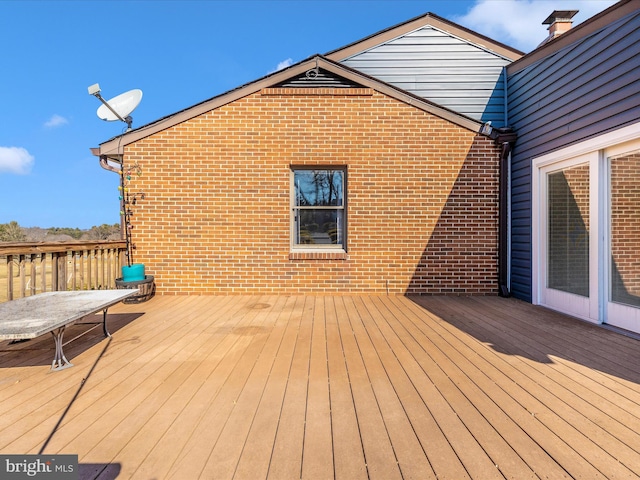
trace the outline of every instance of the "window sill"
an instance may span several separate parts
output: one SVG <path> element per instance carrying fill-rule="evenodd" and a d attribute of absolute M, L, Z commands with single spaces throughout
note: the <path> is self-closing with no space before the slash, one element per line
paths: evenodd
<path fill-rule="evenodd" d="M 348 254 L 343 250 L 330 251 L 324 250 L 315 252 L 306 250 L 308 251 L 294 251 L 290 252 L 289 256 L 289 260 L 348 260 Z"/>

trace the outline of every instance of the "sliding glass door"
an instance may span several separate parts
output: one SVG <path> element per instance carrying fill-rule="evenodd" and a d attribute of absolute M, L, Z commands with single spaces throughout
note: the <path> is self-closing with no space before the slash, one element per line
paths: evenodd
<path fill-rule="evenodd" d="M 533 273 L 532 292 L 533 302 L 595 323 L 603 323 L 640 333 L 640 123 L 535 159 L 534 164 L 532 235 L 533 240 L 532 259 Z"/>

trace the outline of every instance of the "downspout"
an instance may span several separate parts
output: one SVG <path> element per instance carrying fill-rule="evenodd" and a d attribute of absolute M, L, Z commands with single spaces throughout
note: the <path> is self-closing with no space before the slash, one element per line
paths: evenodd
<path fill-rule="evenodd" d="M 100 166 L 104 169 L 115 173 L 120 174 L 121 170 L 113 166 L 108 164 L 108 159 L 105 155 L 101 155 L 99 159 Z"/>
<path fill-rule="evenodd" d="M 501 150 L 499 170 L 499 224 L 498 253 L 498 275 L 499 295 L 503 297 L 508 297 L 511 295 L 510 288 L 510 237 L 511 233 L 510 212 L 510 174 L 510 160 L 512 147 L 518 137 L 513 130 L 507 127 L 509 121 L 508 108 L 508 80 L 507 69 L 505 65 L 502 72 L 503 78 L 504 106 L 504 122 L 505 128 L 498 130 L 497 141 L 501 146 Z"/>
<path fill-rule="evenodd" d="M 121 230 L 124 234 L 124 239 L 127 244 L 126 256 L 127 258 L 127 265 L 131 266 L 131 258 L 129 245 L 130 243 L 129 231 L 126 227 L 125 217 L 123 213 L 126 207 L 124 198 L 123 177 L 123 165 L 122 160 L 118 160 L 113 158 L 111 160 L 120 164 L 120 168 L 110 165 L 108 155 L 99 155 L 99 148 L 91 148 L 91 153 L 99 157 L 99 164 L 101 168 L 119 175 L 120 183 L 120 188 L 122 191 L 120 197 L 121 225 Z"/>
<path fill-rule="evenodd" d="M 113 166 L 108 163 L 109 159 L 106 155 L 101 155 L 99 152 L 100 149 L 96 147 L 97 148 L 90 148 L 91 153 L 99 158 L 99 162 L 100 166 L 104 169 L 115 173 L 120 174 L 121 169 Z M 122 165 L 122 162 L 114 158 L 111 159 L 111 160 Z"/>
<path fill-rule="evenodd" d="M 499 170 L 499 193 L 498 244 L 498 275 L 499 295 L 503 297 L 508 297 L 511 295 L 509 285 L 509 249 L 510 227 L 509 217 L 510 205 L 509 197 L 510 181 L 510 154 L 517 137 L 514 131 L 508 128 L 497 129 L 496 141 L 501 147 Z"/>

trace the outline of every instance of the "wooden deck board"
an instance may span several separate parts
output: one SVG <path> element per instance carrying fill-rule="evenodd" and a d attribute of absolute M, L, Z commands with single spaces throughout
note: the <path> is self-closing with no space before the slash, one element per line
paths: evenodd
<path fill-rule="evenodd" d="M 367 347 L 367 337 L 360 338 L 363 331 L 361 315 L 353 298 L 345 298 L 348 323 L 345 327 L 343 335 L 345 358 L 351 381 L 355 408 L 358 416 L 365 460 L 369 477 L 373 479 L 389 479 L 402 478 L 397 464 L 397 460 L 375 392 L 373 381 L 369 375 L 366 362 L 367 358 L 371 356 L 371 351 Z"/>
<path fill-rule="evenodd" d="M 271 479 L 300 478 L 302 467 L 302 455 L 304 446 L 306 403 L 311 342 L 312 322 L 306 320 L 313 315 L 313 298 L 305 298 L 298 322 L 299 328 L 295 345 L 281 409 L 279 422 L 274 443 L 268 476 Z"/>
<path fill-rule="evenodd" d="M 46 336 L 24 344 L 0 343 L 0 453 L 78 453 L 82 479 L 173 478 L 259 479 L 326 478 L 339 479 L 640 478 L 640 341 L 516 300 L 485 297 L 313 296 L 266 296 L 157 296 L 147 303 L 114 306 L 109 312 L 113 321 L 112 340 L 103 339 L 99 330 L 72 341 L 65 349 L 75 367 L 58 372 L 49 372 L 53 341 Z"/>
<path fill-rule="evenodd" d="M 333 446 L 336 478 L 346 478 L 357 480 L 367 478 L 367 471 L 357 414 L 355 407 L 350 375 L 345 358 L 345 348 L 340 329 L 340 319 L 345 318 L 347 313 L 341 299 L 337 299 L 327 311 L 327 339 L 329 384 L 331 399 L 331 416 L 333 440 Z"/>
<path fill-rule="evenodd" d="M 247 435 L 242 454 L 239 459 L 235 475 L 240 478 L 266 478 L 268 474 L 273 450 L 274 443 L 280 421 L 283 402 L 291 367 L 291 362 L 300 325 L 300 314 L 304 301 L 304 297 L 293 297 L 288 300 L 277 321 L 279 326 L 283 331 L 273 365 L 267 379 L 266 384 L 254 417 L 250 430 Z"/>
<path fill-rule="evenodd" d="M 361 349 L 371 349 L 371 357 L 364 360 L 368 366 L 368 372 L 383 419 L 391 418 L 396 421 L 384 421 L 403 478 L 413 478 L 420 479 L 435 478 L 433 470 L 426 456 L 425 451 L 413 429 L 406 412 L 407 406 L 402 401 L 402 397 L 406 396 L 413 388 L 406 380 L 406 374 L 397 360 L 396 355 L 389 347 L 388 341 L 380 327 L 381 315 L 372 305 L 361 305 L 360 311 L 367 312 L 367 318 L 363 325 L 368 333 L 358 336 L 359 340 L 368 337 L 368 341 L 361 341 Z"/>

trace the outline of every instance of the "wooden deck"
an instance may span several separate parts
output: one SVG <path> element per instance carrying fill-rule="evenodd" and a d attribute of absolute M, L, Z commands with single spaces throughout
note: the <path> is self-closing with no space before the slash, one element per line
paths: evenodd
<path fill-rule="evenodd" d="M 110 309 L 111 340 L 102 339 L 100 328 L 68 344 L 65 351 L 76 367 L 49 373 L 54 343 L 50 336 L 17 345 L 0 344 L 0 453 L 66 453 L 79 455 L 81 478 L 117 479 L 384 479 L 600 478 L 617 479 L 640 478 L 640 341 L 515 300 L 489 297 L 305 296 L 160 296 L 139 305 L 119 305 Z"/>

